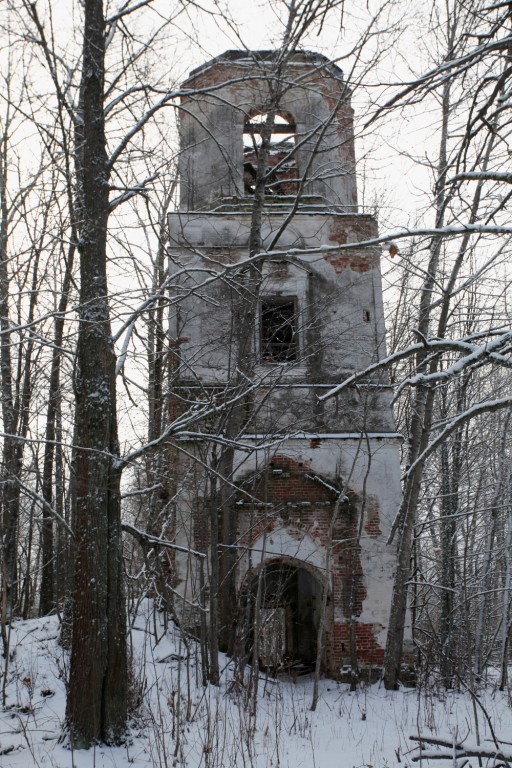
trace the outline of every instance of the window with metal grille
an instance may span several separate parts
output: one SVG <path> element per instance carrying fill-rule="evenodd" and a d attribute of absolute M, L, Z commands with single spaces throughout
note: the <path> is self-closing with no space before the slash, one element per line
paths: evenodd
<path fill-rule="evenodd" d="M 261 301 L 260 320 L 261 358 L 266 361 L 277 362 L 284 362 L 296 360 L 298 356 L 297 315 L 297 303 L 295 298 L 266 298 Z"/>

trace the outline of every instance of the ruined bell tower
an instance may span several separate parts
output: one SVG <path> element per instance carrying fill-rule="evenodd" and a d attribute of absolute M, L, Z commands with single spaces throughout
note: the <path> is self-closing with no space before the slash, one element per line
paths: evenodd
<path fill-rule="evenodd" d="M 335 385 L 386 354 L 379 248 L 364 246 L 341 250 L 337 246 L 369 240 L 378 234 L 374 217 L 358 210 L 352 110 L 342 71 L 320 54 L 300 51 L 283 60 L 276 51 L 229 51 L 193 71 L 184 85 L 180 113 L 179 207 L 170 216 L 170 267 L 176 288 L 170 338 L 173 355 L 170 388 L 171 417 L 177 425 L 171 450 L 176 544 L 208 554 L 206 569 L 184 553 L 176 555 L 174 578 L 177 611 L 183 623 L 198 631 L 201 618 L 218 609 L 219 633 L 236 635 L 238 649 L 265 667 L 312 668 L 320 645 L 324 672 L 336 676 L 382 664 L 392 586 L 394 550 L 385 544 L 400 501 L 399 436 L 395 431 L 389 387 L 383 378 L 372 378 L 329 399 L 320 398 Z"/>

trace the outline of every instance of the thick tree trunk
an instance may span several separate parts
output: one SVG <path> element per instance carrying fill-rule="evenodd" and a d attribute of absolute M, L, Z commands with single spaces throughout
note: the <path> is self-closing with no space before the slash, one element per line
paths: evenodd
<path fill-rule="evenodd" d="M 75 373 L 76 424 L 75 572 L 74 576 L 72 645 L 67 715 L 73 747 L 86 748 L 96 741 L 119 742 L 123 737 L 126 719 L 126 623 L 122 576 L 122 559 L 120 513 L 120 471 L 116 464 L 118 449 L 116 417 L 115 360 L 110 328 L 106 272 L 106 246 L 109 205 L 108 196 L 108 167 L 105 144 L 103 104 L 104 52 L 104 22 L 102 0 L 86 0 L 82 73 L 80 100 L 83 124 L 83 144 L 79 148 L 78 181 L 82 219 L 80 223 L 80 317 L 76 375 Z"/>

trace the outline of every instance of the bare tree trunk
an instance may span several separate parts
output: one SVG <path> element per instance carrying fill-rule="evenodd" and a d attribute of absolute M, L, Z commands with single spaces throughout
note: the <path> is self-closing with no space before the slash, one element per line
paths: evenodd
<path fill-rule="evenodd" d="M 509 501 L 508 505 L 507 526 L 504 545 L 504 570 L 501 627 L 500 650 L 501 673 L 500 680 L 500 690 L 504 690 L 508 681 L 508 657 L 509 639 L 511 623 L 511 610 L 512 576 L 511 552 L 512 544 L 512 506 Z M 510 491 L 510 483 L 511 477 L 509 473 L 507 480 L 508 491 Z"/>
<path fill-rule="evenodd" d="M 481 588 L 481 595 L 478 602 L 478 611 L 474 635 L 472 668 L 473 667 L 473 678 L 478 682 L 482 674 L 484 666 L 484 638 L 488 617 L 489 596 L 491 595 L 493 574 L 492 563 L 495 558 L 497 532 L 500 504 L 503 496 L 507 497 L 507 486 L 510 482 L 507 451 L 507 440 L 512 414 L 508 414 L 502 427 L 501 436 L 499 443 L 498 475 L 491 506 L 490 515 L 490 523 L 487 527 L 484 542 L 484 556 L 481 569 L 482 573 Z"/>
<path fill-rule="evenodd" d="M 155 225 L 158 229 L 158 245 L 153 267 L 152 291 L 154 295 L 158 294 L 154 307 L 148 318 L 148 442 L 152 443 L 161 435 L 168 417 L 168 398 L 165 393 L 166 376 L 168 375 L 168 330 L 165 324 L 167 300 L 159 291 L 167 274 L 166 265 L 168 236 L 167 229 L 167 215 L 175 189 L 175 180 L 164 198 L 158 220 Z M 161 514 L 168 504 L 170 492 L 168 478 L 168 444 L 162 443 L 147 457 L 148 485 L 155 488 L 149 499 L 148 532 L 154 535 L 161 535 L 167 521 L 161 519 Z"/>
<path fill-rule="evenodd" d="M 210 513 L 210 535 L 211 539 L 210 552 L 210 569 L 209 602 L 210 615 L 209 620 L 209 681 L 216 685 L 219 681 L 219 633 L 218 629 L 219 607 L 219 549 L 218 545 L 219 541 L 218 502 L 217 477 L 212 476 L 212 485 Z"/>
<path fill-rule="evenodd" d="M 79 154 L 78 179 L 80 202 L 80 308 L 77 365 L 75 377 L 76 430 L 75 571 L 74 575 L 72 644 L 67 715 L 73 747 L 85 749 L 98 740 L 117 744 L 124 736 L 127 711 L 126 617 L 122 573 L 122 548 L 120 518 L 120 470 L 117 460 L 119 454 L 116 417 L 115 358 L 110 328 L 106 270 L 106 249 L 109 208 L 108 169 L 106 150 L 103 103 L 105 32 L 102 0 L 86 0 L 80 102 L 83 131 L 82 144 L 76 148 Z"/>
<path fill-rule="evenodd" d="M 394 583 L 386 647 L 384 667 L 384 682 L 387 689 L 394 689 L 397 684 L 401 663 L 407 604 L 407 584 L 410 573 L 414 527 L 424 463 L 419 461 L 407 478 L 403 500 L 398 516 L 399 524 L 398 560 Z M 409 464 L 413 465 L 427 446 L 432 419 L 433 391 L 421 385 L 415 393 L 410 432 Z M 432 293 L 437 273 L 442 243 L 441 237 L 434 237 L 432 243 L 427 270 L 421 293 L 418 323 L 418 330 L 422 337 L 427 337 L 430 325 Z M 438 169 L 438 192 L 436 200 L 436 228 L 443 224 L 445 201 L 444 186 L 447 168 L 446 149 L 450 100 L 450 83 L 448 83 L 443 93 L 442 131 Z M 417 370 L 424 370 L 427 354 L 425 350 L 417 355 Z"/>
<path fill-rule="evenodd" d="M 454 560 L 455 556 L 456 514 L 456 502 L 453 496 L 456 491 L 449 475 L 450 464 L 448 455 L 449 447 L 445 442 L 441 448 L 441 460 L 443 476 L 441 482 L 442 493 L 441 504 L 440 536 L 441 552 L 441 606 L 440 629 L 440 671 L 445 689 L 451 688 L 454 674 L 453 633 L 453 622 L 455 577 Z"/>
<path fill-rule="evenodd" d="M 19 518 L 20 489 L 17 481 L 20 475 L 21 463 L 21 447 L 16 435 L 17 429 L 17 421 L 12 379 L 11 336 L 9 314 L 8 229 L 7 169 L 8 139 L 6 132 L 0 139 L 0 330 L 1 334 L 0 351 L 2 418 L 4 431 L 2 457 L 1 528 L 0 547 L 1 575 L 4 592 L 4 618 L 11 616 L 17 597 L 17 549 Z M 9 124 L 8 117 L 5 123 Z"/>
<path fill-rule="evenodd" d="M 67 309 L 73 266 L 75 248 L 76 234 L 73 229 L 71 234 L 72 242 L 67 255 L 64 278 L 58 308 L 58 313 L 55 319 L 54 337 L 46 419 L 44 456 L 43 465 L 42 497 L 51 506 L 54 500 L 53 488 L 54 482 L 54 460 L 56 448 L 56 423 L 60 402 L 60 386 L 61 352 L 64 330 L 64 316 Z M 54 554 L 54 528 L 52 515 L 44 509 L 41 534 L 42 564 L 39 611 L 40 616 L 47 614 L 55 607 L 56 599 L 55 590 L 56 584 Z"/>
<path fill-rule="evenodd" d="M 455 592 L 455 565 L 457 550 L 457 514 L 459 510 L 459 491 L 463 452 L 463 426 L 456 431 L 452 441 L 444 443 L 441 447 L 441 469 L 442 473 L 441 484 L 442 493 L 440 501 L 441 508 L 440 531 L 441 559 L 441 610 L 440 631 L 441 657 L 440 668 L 444 686 L 448 689 L 452 687 L 456 666 L 456 634 L 454 630 Z M 466 401 L 467 380 L 458 383 L 456 396 L 458 413 L 463 409 Z M 448 416 L 448 406 L 443 395 L 441 418 Z"/>

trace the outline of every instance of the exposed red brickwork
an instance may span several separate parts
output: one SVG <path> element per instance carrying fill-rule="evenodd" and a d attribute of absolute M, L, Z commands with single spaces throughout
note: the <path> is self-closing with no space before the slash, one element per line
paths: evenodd
<path fill-rule="evenodd" d="M 383 628 L 380 624 L 365 624 L 357 623 L 355 627 L 356 654 L 359 662 L 372 666 L 379 666 L 383 664 L 384 656 L 384 649 L 377 643 L 376 636 Z M 332 629 L 327 636 L 331 646 L 331 672 L 338 672 L 343 665 L 350 664 L 350 627 L 348 622 L 334 622 Z"/>
<path fill-rule="evenodd" d="M 309 470 L 309 465 L 298 462 L 289 457 L 279 455 L 275 457 L 265 469 L 255 477 L 250 478 L 242 484 L 252 496 L 261 501 L 279 505 L 287 502 L 294 503 L 311 504 L 321 502 L 333 502 L 337 495 L 312 474 L 308 474 Z"/>
<path fill-rule="evenodd" d="M 263 585 L 259 575 L 267 575 L 268 593 L 263 593 L 269 607 L 285 606 L 290 615 L 286 621 L 286 633 L 293 622 L 293 649 L 309 661 L 316 644 L 316 624 L 323 591 L 327 587 L 327 611 L 325 623 L 324 669 L 336 677 L 351 659 L 351 641 L 361 665 L 382 665 L 384 650 L 377 642 L 383 628 L 377 624 L 361 624 L 361 617 L 371 618 L 359 539 L 360 533 L 366 549 L 367 537 L 381 536 L 378 501 L 347 492 L 348 499 L 340 504 L 336 479 L 316 476 L 310 466 L 326 448 L 325 441 L 314 437 L 302 441 L 312 459 L 303 462 L 286 455 L 277 455 L 265 466 L 253 470 L 217 495 L 212 490 L 206 471 L 198 461 L 193 467 L 183 454 L 171 454 L 180 474 L 176 481 L 175 495 L 183 494 L 175 509 L 195 548 L 206 551 L 220 542 L 210 540 L 214 521 L 233 513 L 237 531 L 230 531 L 228 543 L 236 542 L 238 598 L 242 607 L 254 584 Z M 310 215 L 315 215 L 319 242 L 327 242 L 336 249 L 326 254 L 324 265 L 337 292 L 345 281 L 334 278 L 347 270 L 365 274 L 378 267 L 381 249 L 356 245 L 377 236 L 377 223 L 372 216 L 357 213 L 353 111 L 349 105 L 350 91 L 343 85 L 341 72 L 297 52 L 292 60 L 298 82 L 283 95 L 283 109 L 298 110 L 297 115 L 279 113 L 293 123 L 312 109 L 307 90 L 323 96 L 318 118 L 329 109 L 334 117 L 325 138 L 325 151 L 346 178 L 335 180 L 331 205 L 319 210 L 319 201 L 330 193 L 315 168 L 304 189 L 312 209 L 304 208 L 296 223 L 299 236 L 304 221 L 304 238 L 310 229 Z M 223 103 L 233 104 L 229 136 L 243 135 L 246 116 L 267 111 L 270 91 L 264 64 L 255 68 L 244 54 L 230 53 L 227 60 L 212 60 L 184 84 L 194 102 L 203 88 L 205 124 L 198 129 L 192 118 L 201 114 L 200 103 L 183 115 L 181 128 L 185 152 L 192 151 L 206 131 L 223 130 Z M 244 199 L 252 189 L 243 173 L 241 146 L 239 142 L 239 157 L 231 157 L 226 167 L 232 176 L 216 171 L 217 149 L 211 151 L 212 179 L 216 174 L 219 206 L 214 215 L 227 217 L 201 221 L 200 209 L 194 215 L 191 239 L 203 240 L 203 264 L 218 270 L 247 256 L 241 244 L 244 230 L 250 220 L 250 201 Z M 290 195 L 297 192 L 295 177 L 311 151 L 300 143 L 293 157 L 276 144 L 267 161 L 274 168 L 274 192 Z M 183 190 L 190 207 L 201 209 L 217 203 L 214 190 L 194 188 L 194 181 L 204 183 L 194 171 L 194 161 L 183 166 Z M 174 391 L 168 408 L 171 421 L 179 417 L 195 398 L 192 378 L 188 393 L 185 384 Z M 265 399 L 264 386 L 236 407 L 249 419 Z M 282 278 L 293 277 L 287 264 L 269 264 L 274 286 Z M 220 420 L 215 414 L 198 422 L 196 429 L 219 433 Z M 206 385 L 202 397 L 220 406 L 227 394 Z M 273 228 L 278 227 L 283 215 L 283 206 L 268 206 Z M 190 442 L 186 447 L 207 462 L 204 446 Z M 361 322 L 371 322 L 370 308 L 359 308 Z M 256 154 L 247 149 L 243 158 L 255 165 Z M 296 639 L 313 640 L 305 653 Z M 171 345 L 176 361 L 183 338 Z M 218 226 L 214 241 L 209 242 L 208 230 Z M 271 418 L 275 394 L 270 394 L 268 414 Z M 223 237 L 223 224 L 228 232 L 238 232 L 237 237 Z M 184 234 L 176 234 L 185 249 L 189 247 Z M 239 199 L 235 215 L 229 201 Z M 355 244 L 354 249 L 341 250 L 346 244 Z M 263 449 L 257 449 L 256 460 L 263 456 Z M 319 321 L 318 338 L 324 332 Z M 224 99 L 215 104 L 216 93 Z M 227 238 L 233 247 L 222 245 Z M 190 568 L 186 578 L 194 578 Z M 308 301 L 314 296 L 313 284 Z M 356 281 L 366 285 L 367 278 Z M 181 447 L 177 441 L 172 451 Z M 196 158 L 206 157 L 199 151 Z"/>
<path fill-rule="evenodd" d="M 172 395 L 169 399 L 169 419 L 170 423 L 176 420 L 185 410 L 185 404 L 183 400 Z"/>
<path fill-rule="evenodd" d="M 371 217 L 332 217 L 329 226 L 329 236 L 332 243 L 344 245 L 348 242 L 356 242 L 370 239 L 378 234 L 375 220 Z M 366 272 L 376 267 L 379 263 L 380 256 L 378 248 L 370 248 L 342 251 L 338 253 L 328 252 L 324 257 L 333 267 L 337 274 L 348 268 L 358 272 Z"/>
<path fill-rule="evenodd" d="M 273 533 L 283 528 L 291 539 L 296 539 L 298 547 L 305 536 L 314 540 L 319 548 L 331 547 L 332 588 L 329 595 L 326 626 L 324 671 L 337 677 L 342 666 L 350 663 L 349 628 L 349 616 L 356 616 L 356 652 L 359 661 L 365 665 L 378 666 L 382 664 L 384 650 L 378 644 L 374 636 L 382 629 L 379 625 L 361 624 L 357 619 L 361 615 L 366 592 L 357 537 L 360 524 L 361 501 L 357 495 L 349 492 L 349 501 L 340 506 L 336 521 L 332 521 L 337 496 L 333 480 L 316 476 L 311 472 L 309 464 L 285 455 L 278 455 L 256 475 L 247 476 L 239 485 L 252 495 L 253 501 L 240 491 L 233 500 L 237 510 L 237 536 L 241 554 L 265 532 L 271 544 Z M 194 492 L 204 486 L 205 475 L 192 460 L 181 456 L 179 462 L 182 473 L 182 484 L 190 488 L 192 497 L 197 496 L 191 512 L 193 547 L 206 552 L 210 545 L 210 519 L 213 501 Z M 366 500 L 364 529 L 368 535 L 379 535 L 379 509 L 375 499 L 371 497 Z M 304 567 L 315 573 L 315 567 L 305 562 Z M 321 584 L 324 573 L 318 572 L 317 577 Z M 333 616 L 346 617 L 341 621 Z"/>
<path fill-rule="evenodd" d="M 329 236 L 331 241 L 336 244 L 343 245 L 347 243 L 348 236 L 347 233 L 347 223 L 345 219 L 337 217 L 332 217 L 329 228 Z"/>
<path fill-rule="evenodd" d="M 208 507 L 208 500 L 203 500 L 193 511 L 193 525 L 194 547 L 200 551 L 205 552 L 208 550 L 210 543 L 210 511 Z"/>
<path fill-rule="evenodd" d="M 376 536 L 381 535 L 380 522 L 380 511 L 378 501 L 374 496 L 368 496 L 366 504 L 366 520 L 364 527 L 365 532 L 370 536 Z"/>
<path fill-rule="evenodd" d="M 375 267 L 378 262 L 378 258 L 375 258 L 371 251 L 365 251 L 364 253 L 351 251 L 347 251 L 338 254 L 328 253 L 323 258 L 332 265 L 337 275 L 341 274 L 344 270 L 349 269 L 356 272 L 363 273 L 369 271 Z"/>
<path fill-rule="evenodd" d="M 281 454 L 255 476 L 246 478 L 243 485 L 255 500 L 252 504 L 245 495 L 238 496 L 238 536 L 241 546 L 249 547 L 265 532 L 271 544 L 274 530 L 284 528 L 288 536 L 299 543 L 304 536 L 310 536 L 321 547 L 333 546 L 331 553 L 332 589 L 329 600 L 330 610 L 326 628 L 326 648 L 325 667 L 329 674 L 338 675 L 342 665 L 349 663 L 348 616 L 361 616 L 363 604 L 367 594 L 363 575 L 358 537 L 361 502 L 355 494 L 349 494 L 349 501 L 341 506 L 335 524 L 331 526 L 337 493 L 325 485 L 334 485 L 334 481 L 315 477 L 307 465 Z M 384 651 L 375 640 L 375 634 L 382 627 L 356 622 L 357 657 L 363 664 L 381 665 Z M 365 511 L 365 530 L 370 535 L 379 535 L 379 508 L 373 498 L 368 498 Z M 347 616 L 345 623 L 334 623 L 333 614 Z"/>

